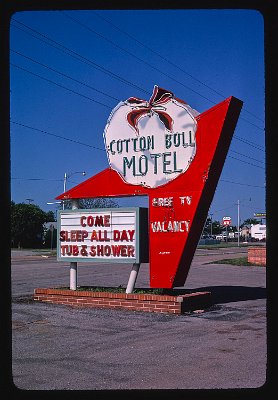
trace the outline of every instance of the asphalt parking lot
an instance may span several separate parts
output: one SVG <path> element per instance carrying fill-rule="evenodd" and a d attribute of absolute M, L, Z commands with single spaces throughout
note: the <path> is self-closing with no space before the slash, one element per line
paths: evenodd
<path fill-rule="evenodd" d="M 243 256 L 247 254 L 246 248 L 197 250 L 185 285 L 185 289 L 211 290 L 215 304 L 211 308 L 178 316 L 174 315 L 103 309 L 85 309 L 35 302 L 31 299 L 35 288 L 64 286 L 69 284 L 69 266 L 65 263 L 59 263 L 52 257 L 45 257 L 30 251 L 12 251 L 12 361 L 13 379 L 15 386 L 21 389 L 49 390 L 160 389 L 220 389 L 259 388 L 265 383 L 267 358 L 266 317 L 266 268 L 257 266 L 236 266 L 221 264 L 207 264 L 212 261 Z M 121 264 L 114 266 L 106 264 L 81 264 L 78 269 L 78 285 L 126 286 L 131 266 Z M 148 264 L 142 264 L 137 281 L 136 287 L 148 287 Z"/>

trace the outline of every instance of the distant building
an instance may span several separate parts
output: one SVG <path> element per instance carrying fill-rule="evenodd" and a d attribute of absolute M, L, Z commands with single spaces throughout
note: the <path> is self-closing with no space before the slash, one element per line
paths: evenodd
<path fill-rule="evenodd" d="M 249 241 L 248 240 L 251 236 L 251 225 L 249 224 L 244 225 L 241 229 L 240 234 L 240 235 L 245 241 Z"/>
<path fill-rule="evenodd" d="M 226 231 L 223 231 L 223 232 L 217 235 L 215 235 L 215 238 L 218 240 L 222 241 L 226 241 L 226 236 L 227 238 Z M 231 239 L 235 239 L 237 237 L 238 233 L 236 232 L 228 232 L 228 240 Z"/>
<path fill-rule="evenodd" d="M 252 224 L 251 227 L 250 231 L 251 235 L 251 238 L 258 240 L 265 240 L 266 238 L 266 225 L 262 224 Z"/>

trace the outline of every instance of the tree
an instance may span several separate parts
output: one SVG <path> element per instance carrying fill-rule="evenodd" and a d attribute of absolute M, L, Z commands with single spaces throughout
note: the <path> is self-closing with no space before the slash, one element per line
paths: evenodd
<path fill-rule="evenodd" d="M 47 221 L 45 222 L 54 222 L 55 220 L 55 216 L 53 211 L 48 211 L 47 213 L 46 211 L 46 215 Z"/>
<path fill-rule="evenodd" d="M 249 218 L 245 220 L 244 221 L 240 226 L 241 227 L 246 226 L 244 225 L 249 225 L 253 224 L 254 225 L 259 224 L 259 221 L 257 219 L 253 218 Z"/>
<path fill-rule="evenodd" d="M 109 198 L 90 198 L 88 199 L 82 199 L 80 202 L 80 208 L 88 209 L 93 208 L 117 208 L 119 207 L 117 203 L 113 200 Z"/>
<path fill-rule="evenodd" d="M 218 221 L 212 221 L 212 219 L 208 217 L 205 223 L 204 227 L 203 234 L 208 235 L 216 235 L 221 233 L 221 229 L 220 222 Z M 212 223 L 212 227 L 211 225 Z"/>
<path fill-rule="evenodd" d="M 89 198 L 85 199 L 80 199 L 79 202 L 79 208 L 85 209 L 104 208 L 117 208 L 120 206 L 113 199 L 107 198 Z M 65 210 L 66 209 L 71 209 L 71 201 L 67 199 L 64 203 Z"/>
<path fill-rule="evenodd" d="M 45 232 L 44 239 L 44 247 L 48 248 L 52 248 L 53 249 L 57 247 L 57 229 L 56 229 L 53 227 L 49 229 Z M 48 221 L 51 222 L 53 221 Z"/>
<path fill-rule="evenodd" d="M 32 204 L 19 203 L 17 204 L 12 201 L 11 204 L 11 242 L 12 247 L 18 247 L 29 248 L 40 247 L 42 246 L 43 230 L 43 224 L 48 221 L 48 220 L 51 215 L 41 210 L 39 206 Z"/>
<path fill-rule="evenodd" d="M 221 233 L 221 225 L 219 221 L 213 221 L 212 226 L 212 231 L 213 235 L 217 235 Z"/>

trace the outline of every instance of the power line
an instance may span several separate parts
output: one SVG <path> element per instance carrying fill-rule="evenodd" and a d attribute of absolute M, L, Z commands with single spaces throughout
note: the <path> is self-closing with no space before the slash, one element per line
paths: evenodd
<path fill-rule="evenodd" d="M 65 140 L 76 143 L 77 144 L 92 148 L 96 150 L 104 151 L 106 150 L 78 141 L 59 135 L 48 132 L 47 131 L 32 127 L 28 125 L 13 121 L 10 121 L 11 123 L 36 131 Z M 244 186 L 250 187 L 261 188 L 265 189 L 265 187 L 257 185 L 244 184 L 244 183 L 237 182 L 221 179 L 218 181 Z M 10 179 L 17 180 L 29 180 L 38 181 L 43 180 L 64 181 L 61 179 L 53 179 L 33 178 L 12 178 Z M 245 162 L 242 160 L 238 160 L 243 162 Z M 248 164 L 253 165 L 253 164 L 248 163 Z"/>
<path fill-rule="evenodd" d="M 81 94 L 75 91 L 55 82 L 41 76 L 14 64 L 10 64 L 22 70 L 47 81 L 73 93 L 97 103 L 111 109 L 111 107 L 98 101 L 87 96 Z M 42 36 L 55 43 L 59 46 L 66 49 L 68 51 L 77 55 L 83 59 L 78 58 L 74 56 L 73 57 L 78 59 L 78 61 L 84 62 L 83 58 L 91 63 L 95 64 L 91 61 L 68 48 L 51 39 L 37 31 L 20 22 L 13 19 L 13 21 L 22 25 Z M 258 147 L 255 143 L 246 140 L 235 135 L 234 134 L 234 138 L 241 141 L 246 144 L 255 148 L 261 151 L 265 151 L 263 149 Z M 64 51 L 56 46 L 41 39 L 27 31 L 14 25 L 18 29 L 19 29 L 32 36 L 39 40 L 40 40 L 49 45 L 56 48 L 60 51 Z M 130 82 L 126 81 L 129 84 L 133 86 L 146 93 L 149 93 Z M 103 67 L 96 64 L 99 67 L 102 72 Z M 73 55 L 66 52 L 66 54 L 71 56 Z M 122 78 L 116 75 L 119 79 L 120 81 Z M 114 75 L 111 71 L 105 70 Z M 56 72 L 61 73 L 57 69 Z M 79 83 L 84 84 L 80 80 Z M 68 77 L 72 80 L 74 78 Z M 37 61 L 31 59 L 35 62 Z M 87 62 L 84 63 L 88 64 Z"/>
<path fill-rule="evenodd" d="M 61 139 L 65 140 L 81 145 L 95 149 L 95 150 L 106 151 L 105 149 L 102 149 L 95 146 L 90 145 L 86 143 L 75 140 L 59 135 L 51 133 L 47 131 L 32 127 L 28 125 L 14 121 L 11 120 L 10 122 L 17 125 L 42 133 L 48 135 Z M 248 162 L 237 158 L 232 156 L 228 156 L 228 157 L 244 163 L 258 168 L 264 169 L 264 168 Z"/>
<path fill-rule="evenodd" d="M 89 100 L 105 107 L 111 109 L 111 107 L 92 98 L 88 96 L 84 95 L 65 86 L 51 80 L 47 78 L 45 78 L 40 75 L 30 71 L 24 68 L 12 63 L 10 63 L 10 65 L 24 71 L 50 83 L 62 88 L 73 93 Z"/>
<path fill-rule="evenodd" d="M 244 207 L 254 209 L 254 207 L 244 204 L 241 204 L 241 207 Z"/>
<path fill-rule="evenodd" d="M 265 150 L 256 143 L 255 143 L 251 141 L 246 140 L 243 138 L 239 136 L 235 135 L 233 135 L 233 138 L 237 140 L 242 142 L 243 143 L 260 151 L 265 152 Z"/>
<path fill-rule="evenodd" d="M 43 42 L 65 53 L 62 49 L 66 49 L 66 54 L 78 59 L 80 61 L 90 65 L 104 73 L 105 73 L 126 84 L 132 86 L 145 93 L 149 93 L 147 91 L 136 85 L 117 75 L 85 57 L 54 40 L 34 29 L 18 21 L 13 18 L 12 20 L 21 25 L 52 42 L 52 43 L 48 43 L 48 42 L 15 25 L 12 25 L 15 27 Z M 145 61 L 131 53 L 128 50 L 124 49 L 109 39 L 106 38 L 102 35 L 91 29 L 91 28 L 72 17 L 68 16 L 68 14 L 64 13 L 67 17 L 94 33 L 111 43 L 123 51 L 134 57 L 147 65 L 163 74 L 177 83 L 183 86 L 187 89 L 193 92 L 214 104 L 216 103 L 205 96 L 185 85 L 184 84 Z M 240 116 L 242 120 L 249 123 L 260 130 L 264 130 L 264 128 L 259 127 L 255 124 L 245 119 Z M 75 56 L 67 52 L 75 54 Z M 199 79 L 198 81 L 203 84 Z M 177 68 L 180 68 L 174 64 Z M 225 98 L 222 94 L 221 96 Z M 55 43 L 55 45 L 51 44 Z M 59 47 L 55 46 L 58 45 Z M 83 61 L 86 60 L 87 62 Z"/>
<path fill-rule="evenodd" d="M 263 167 L 256 165 L 252 163 L 250 163 L 246 161 L 242 160 L 232 156 L 229 155 L 226 157 L 234 159 L 243 163 L 256 167 L 261 169 L 265 169 Z"/>
<path fill-rule="evenodd" d="M 265 189 L 265 186 L 256 185 L 252 185 L 238 182 L 230 181 L 231 180 L 220 179 L 219 181 L 233 184 L 245 186 L 249 187 L 260 188 Z"/>
<path fill-rule="evenodd" d="M 17 125 L 42 133 L 48 135 L 61 139 L 66 140 L 72 142 L 76 144 L 82 145 L 87 147 L 92 148 L 96 150 L 105 151 L 105 149 L 99 148 L 95 146 L 93 146 L 89 144 L 72 139 L 59 135 L 51 133 L 47 131 L 32 127 L 28 125 L 14 121 L 11 120 L 10 122 Z"/>
<path fill-rule="evenodd" d="M 96 12 L 94 10 L 93 13 L 101 19 L 105 21 L 116 29 L 136 42 L 157 56 L 168 63 L 176 68 L 197 82 L 201 84 L 211 90 L 215 93 L 223 98 L 227 97 L 213 88 L 186 71 L 176 64 L 148 46 L 140 41 L 136 38 L 114 24 L 109 20 L 105 18 Z M 265 121 L 244 108 L 245 109 L 242 110 L 251 115 L 257 119 L 263 122 Z M 252 124 L 250 121 L 244 120 L 255 126 L 259 129 L 263 130 L 265 129 L 257 126 L 258 125 Z M 68 17 L 74 20 L 73 17 L 68 16 L 63 10 L 62 13 L 66 14 Z M 85 25 L 84 23 L 83 26 Z M 104 38 L 102 35 L 101 36 Z"/>
<path fill-rule="evenodd" d="M 136 85 L 122 77 L 103 67 L 89 59 L 85 57 L 63 45 L 41 33 L 16 20 L 13 17 L 12 21 L 22 25 L 39 35 L 45 38 L 53 43 L 48 42 L 39 37 L 38 37 L 27 31 L 13 24 L 11 25 L 18 29 L 45 43 L 74 58 L 81 62 L 102 72 L 114 78 L 127 85 L 135 88 L 149 95 L 149 92 Z"/>
<path fill-rule="evenodd" d="M 238 204 L 236 203 L 234 203 L 230 206 L 226 207 L 219 210 L 215 210 L 213 213 L 213 214 L 218 213 L 227 209 L 235 208 L 233 207 Z M 242 206 L 242 202 L 248 200 L 246 199 L 243 199 L 239 200 L 241 203 Z M 251 200 L 251 199 L 252 198 L 248 199 Z"/>
<path fill-rule="evenodd" d="M 236 135 L 233 135 L 233 139 L 234 137 L 235 139 L 240 141 L 246 144 L 259 150 L 264 152 L 265 150 L 255 143 L 247 140 Z"/>
<path fill-rule="evenodd" d="M 253 160 L 257 162 L 263 163 L 264 165 L 264 161 L 261 161 L 257 159 L 251 157 L 239 152 L 232 150 L 230 150 L 228 151 L 242 156 L 249 159 Z"/>
<path fill-rule="evenodd" d="M 87 84 L 74 78 L 59 71 L 51 67 L 23 54 L 17 51 L 10 49 L 10 50 L 18 55 L 27 59 L 50 70 L 63 76 L 73 81 L 91 89 L 112 99 L 118 101 L 120 101 L 120 99 L 114 97 Z"/>
<path fill-rule="evenodd" d="M 37 74 L 17 65 L 12 63 L 10 63 L 10 65 L 26 72 L 43 80 L 62 88 L 66 90 L 82 97 L 96 103 L 110 109 L 112 108 L 106 104 L 100 102 L 88 96 L 84 95 L 65 86 L 51 80 L 47 78 L 42 77 L 41 75 Z M 233 137 L 240 141 L 261 151 L 265 151 L 263 149 L 258 147 L 257 145 L 252 142 L 246 140 L 235 135 Z M 244 161 L 237 159 L 240 161 L 244 162 Z M 251 165 L 255 166 L 255 165 L 248 163 Z M 233 159 L 234 157 L 229 156 Z M 246 162 L 245 162 L 245 163 L 249 164 Z"/>
<path fill-rule="evenodd" d="M 266 128 L 262 128 L 257 125 L 253 123 L 248 120 L 247 120 L 241 116 L 238 117 L 243 121 L 246 122 L 255 127 L 259 129 L 260 130 L 264 131 L 265 129 Z M 243 109 L 242 111 L 247 111 Z"/>
<path fill-rule="evenodd" d="M 38 74 L 24 68 L 12 63 L 10 63 L 10 65 L 26 72 L 41 79 L 64 89 L 82 97 L 105 107 L 111 109 L 111 106 L 108 105 L 98 101 L 88 96 L 82 94 L 65 86 L 51 80 L 47 78 L 45 78 Z M 265 151 L 264 150 L 254 143 L 250 141 L 248 141 L 238 136 L 234 135 L 233 137 L 238 140 L 243 142 L 244 143 L 261 151 Z"/>
<path fill-rule="evenodd" d="M 55 179 L 39 178 L 25 178 L 11 177 L 12 180 L 21 180 L 36 181 L 63 181 L 63 179 Z"/>
<path fill-rule="evenodd" d="M 91 28 L 77 19 L 67 14 L 66 12 L 62 11 L 63 15 L 70 19 L 81 26 L 105 40 L 113 45 L 122 51 L 126 53 L 153 69 L 161 73 L 167 77 L 171 79 L 177 83 L 183 86 L 187 89 L 197 94 L 215 105 L 217 103 L 198 92 L 179 81 L 168 74 L 167 74 L 160 69 L 150 64 L 144 60 L 120 46 L 116 43 Z M 212 90 L 218 94 L 225 99 L 225 96 L 216 91 L 198 79 L 187 73 L 178 66 L 173 63 L 165 58 L 161 56 L 157 52 L 153 52 L 158 55 L 165 61 L 166 61 L 188 75 L 194 79 L 198 82 Z M 253 123 L 241 117 L 242 120 L 249 123 L 260 130 L 264 130 L 264 129 Z M 249 113 L 257 118 L 255 115 L 249 112 Z M 247 110 L 243 110 L 247 112 Z"/>
<path fill-rule="evenodd" d="M 11 177 L 12 180 L 19 180 L 38 181 L 56 181 L 63 182 L 63 179 L 57 179 L 39 178 L 27 178 Z M 254 185 L 245 184 L 243 183 L 226 180 L 221 179 L 218 181 L 229 183 L 250 187 L 266 189 L 265 188 L 264 186 Z M 72 183 L 78 183 L 76 182 L 71 180 Z M 230 206 L 229 208 L 231 208 Z M 221 211 L 220 209 L 219 211 Z"/>
<path fill-rule="evenodd" d="M 153 69 L 159 72 L 170 79 L 181 85 L 187 89 L 202 97 L 207 100 L 211 103 L 216 104 L 215 102 L 191 88 L 184 84 L 158 68 L 150 64 L 146 61 L 142 59 L 134 54 L 123 48 L 111 40 L 102 35 L 78 20 L 70 16 L 66 13 L 62 11 L 63 14 L 76 23 L 82 26 L 86 29 L 102 38 L 103 39 L 110 43 L 119 49 L 124 52 Z"/>
<path fill-rule="evenodd" d="M 231 206 L 229 206 L 219 210 L 214 211 L 212 214 L 215 214 L 228 209 L 234 208 L 234 204 Z"/>
<path fill-rule="evenodd" d="M 12 49 L 10 49 L 12 52 L 20 56 L 46 68 L 63 76 L 73 81 L 91 89 L 108 97 L 119 102 L 121 100 L 119 99 L 114 97 L 87 84 L 61 72 L 49 66 L 38 61 L 19 52 Z M 260 162 L 262 162 L 257 160 L 240 153 L 233 151 L 233 152 L 256 161 Z M 242 141 L 245 139 L 239 139 Z M 25 70 L 27 71 L 25 72 L 31 72 L 29 71 Z M 240 138 L 238 137 L 234 136 L 236 137 L 234 138 Z"/>

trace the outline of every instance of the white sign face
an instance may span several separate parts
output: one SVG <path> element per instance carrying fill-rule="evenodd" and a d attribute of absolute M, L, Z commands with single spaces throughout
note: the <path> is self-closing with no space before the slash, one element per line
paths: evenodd
<path fill-rule="evenodd" d="M 149 102 L 136 98 L 130 98 L 124 102 L 120 102 L 113 110 L 108 120 L 104 133 L 107 154 L 110 167 L 118 172 L 126 183 L 154 188 L 165 184 L 177 177 L 188 169 L 196 153 L 196 143 L 195 136 L 197 128 L 197 122 L 195 118 L 199 113 L 181 100 L 175 98 L 172 93 L 156 86 Z"/>
<path fill-rule="evenodd" d="M 138 250 L 139 240 L 138 231 L 139 229 L 136 209 L 122 210 L 124 209 L 114 210 L 101 209 L 98 211 L 82 210 L 66 211 L 60 211 L 59 217 L 57 256 L 59 261 L 67 260 L 76 261 L 104 261 L 108 262 L 113 261 L 134 263 L 138 256 Z"/>

